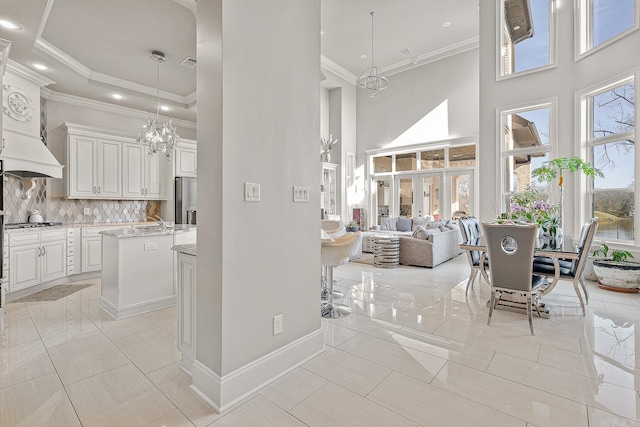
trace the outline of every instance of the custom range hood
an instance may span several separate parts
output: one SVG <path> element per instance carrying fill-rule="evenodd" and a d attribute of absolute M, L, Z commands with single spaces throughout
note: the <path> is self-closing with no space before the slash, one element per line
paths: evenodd
<path fill-rule="evenodd" d="M 4 170 L 7 175 L 12 175 L 24 178 L 39 178 L 43 177 L 62 178 L 62 167 L 40 138 L 40 89 L 45 86 L 54 82 L 9 59 L 2 83 L 2 143 L 0 147 L 0 159 L 3 160 Z"/>
<path fill-rule="evenodd" d="M 0 159 L 3 160 L 4 169 L 8 174 L 24 178 L 37 178 L 41 177 L 50 178 L 62 178 L 62 167 L 53 155 L 39 138 L 14 132 L 5 128 L 3 134 L 3 138 L 0 154 Z"/>

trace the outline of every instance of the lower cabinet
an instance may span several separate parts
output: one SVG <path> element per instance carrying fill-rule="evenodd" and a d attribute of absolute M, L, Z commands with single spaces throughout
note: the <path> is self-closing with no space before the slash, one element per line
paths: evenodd
<path fill-rule="evenodd" d="M 177 336 L 178 346 L 182 356 L 181 366 L 190 373 L 195 357 L 195 315 L 196 291 L 195 287 L 196 283 L 195 279 L 196 269 L 196 256 L 180 253 L 179 252 L 178 257 L 177 286 L 177 307 L 178 321 Z"/>
<path fill-rule="evenodd" d="M 101 237 L 82 238 L 82 272 L 100 271 L 102 267 L 102 241 Z"/>
<path fill-rule="evenodd" d="M 64 229 L 57 229 L 40 232 L 27 232 L 11 234 L 9 240 L 9 292 L 13 292 L 66 276 L 66 233 Z"/>

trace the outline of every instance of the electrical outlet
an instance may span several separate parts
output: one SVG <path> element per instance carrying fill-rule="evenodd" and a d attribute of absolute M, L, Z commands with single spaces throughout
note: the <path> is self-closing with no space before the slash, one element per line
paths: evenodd
<path fill-rule="evenodd" d="M 90 215 L 90 208 L 86 207 L 85 207 L 83 211 L 84 213 L 84 215 Z"/>
<path fill-rule="evenodd" d="M 283 316 L 284 315 L 280 314 L 278 315 L 273 317 L 273 335 L 275 335 L 279 334 L 283 332 Z"/>
<path fill-rule="evenodd" d="M 137 215 L 141 214 L 140 213 L 140 208 L 135 208 L 134 210 L 134 214 Z"/>

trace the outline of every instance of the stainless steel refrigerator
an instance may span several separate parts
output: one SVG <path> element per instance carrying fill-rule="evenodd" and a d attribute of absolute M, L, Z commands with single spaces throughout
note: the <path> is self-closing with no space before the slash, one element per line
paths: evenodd
<path fill-rule="evenodd" d="M 197 183 L 196 178 L 184 177 L 177 177 L 175 180 L 175 224 L 196 224 L 197 198 Z"/>

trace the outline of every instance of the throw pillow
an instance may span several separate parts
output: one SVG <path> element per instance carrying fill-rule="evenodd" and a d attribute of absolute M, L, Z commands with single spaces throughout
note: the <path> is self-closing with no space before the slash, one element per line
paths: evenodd
<path fill-rule="evenodd" d="M 427 224 L 431 221 L 431 217 L 427 216 L 423 217 L 415 217 L 413 218 L 412 227 L 412 231 L 416 231 L 419 227 Z"/>
<path fill-rule="evenodd" d="M 380 229 L 383 230 L 397 231 L 396 228 L 396 222 L 398 218 L 382 218 L 381 220 Z"/>
<path fill-rule="evenodd" d="M 426 234 L 425 240 L 430 241 L 434 240 L 433 239 L 432 237 L 433 235 L 441 233 L 442 232 L 438 229 L 437 228 L 433 229 L 429 229 L 425 230 L 425 234 Z"/>
<path fill-rule="evenodd" d="M 411 231 L 412 229 L 412 219 L 410 218 L 398 218 L 396 225 L 396 230 L 399 231 Z"/>
<path fill-rule="evenodd" d="M 413 233 L 412 237 L 424 240 L 431 240 L 430 237 L 435 234 L 440 233 L 440 230 L 436 228 L 437 229 L 428 229 L 424 227 L 426 226 L 421 226 Z"/>

